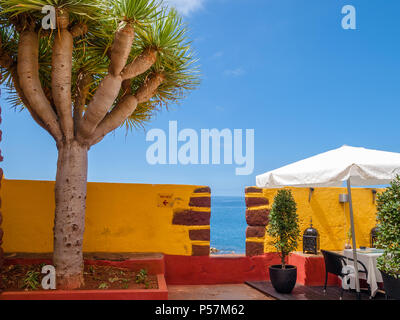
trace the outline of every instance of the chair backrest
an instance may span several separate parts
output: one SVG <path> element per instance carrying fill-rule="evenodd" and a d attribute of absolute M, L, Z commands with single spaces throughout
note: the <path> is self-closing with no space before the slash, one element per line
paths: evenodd
<path fill-rule="evenodd" d="M 326 272 L 334 274 L 338 276 L 342 276 L 342 270 L 345 263 L 342 255 L 329 251 L 321 250 L 322 253 L 324 257 Z"/>

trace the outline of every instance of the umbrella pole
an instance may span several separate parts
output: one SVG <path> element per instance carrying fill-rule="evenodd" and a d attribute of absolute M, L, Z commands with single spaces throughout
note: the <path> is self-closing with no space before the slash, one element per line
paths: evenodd
<path fill-rule="evenodd" d="M 358 266 L 356 240 L 354 222 L 353 206 L 352 201 L 351 184 L 350 177 L 347 181 L 348 197 L 350 212 L 350 217 L 351 227 L 352 237 L 353 255 L 354 265 L 356 280 L 356 286 L 357 298 L 360 299 L 360 288 L 359 277 Z"/>

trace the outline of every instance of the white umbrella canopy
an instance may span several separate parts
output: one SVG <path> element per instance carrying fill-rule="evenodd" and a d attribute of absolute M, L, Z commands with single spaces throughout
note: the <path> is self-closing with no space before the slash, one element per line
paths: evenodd
<path fill-rule="evenodd" d="M 291 164 L 263 174 L 256 177 L 257 186 L 263 188 L 279 188 L 287 186 L 306 187 L 338 187 L 342 186 L 343 182 L 351 179 L 352 185 L 363 186 L 372 185 L 387 184 L 395 178 L 396 174 L 400 174 L 400 153 L 396 153 L 348 146 L 341 147 Z"/>
<path fill-rule="evenodd" d="M 354 266 L 357 266 L 356 238 L 354 224 L 354 218 L 351 191 L 351 184 L 361 186 L 384 184 L 389 184 L 400 172 L 400 153 L 387 152 L 356 147 L 344 146 L 340 148 L 326 152 L 294 163 L 266 173 L 256 177 L 257 187 L 264 188 L 280 188 L 288 186 L 299 187 L 338 187 L 342 186 L 343 182 L 347 180 L 348 197 L 352 235 Z M 360 290 L 358 268 L 355 268 L 356 282 L 356 290 L 360 299 Z"/>

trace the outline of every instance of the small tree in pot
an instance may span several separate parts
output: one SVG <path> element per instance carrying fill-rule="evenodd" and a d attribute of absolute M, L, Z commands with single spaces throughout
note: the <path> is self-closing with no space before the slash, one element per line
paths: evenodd
<path fill-rule="evenodd" d="M 293 289 L 296 283 L 297 277 L 297 268 L 294 266 L 286 264 L 286 259 L 292 251 L 296 250 L 298 246 L 298 239 L 300 235 L 299 222 L 296 203 L 290 190 L 285 189 L 283 190 L 279 190 L 274 199 L 274 201 L 270 215 L 270 219 L 268 229 L 268 233 L 273 239 L 272 243 L 277 250 L 281 258 L 281 265 L 274 265 L 269 267 L 270 278 L 275 290 L 281 293 L 290 293 Z"/>
<path fill-rule="evenodd" d="M 398 299 L 400 299 L 400 176 L 397 176 L 391 183 L 390 187 L 382 193 L 377 196 L 377 216 L 379 232 L 377 239 L 377 247 L 385 250 L 382 256 L 378 258 L 378 267 L 382 274 L 385 289 L 387 296 Z"/>

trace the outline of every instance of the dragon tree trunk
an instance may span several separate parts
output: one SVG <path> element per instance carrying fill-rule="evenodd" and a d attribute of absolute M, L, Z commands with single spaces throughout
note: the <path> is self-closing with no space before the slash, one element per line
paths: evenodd
<path fill-rule="evenodd" d="M 55 189 L 55 211 L 54 234 L 54 243 L 53 262 L 56 268 L 57 289 L 76 289 L 80 287 L 84 284 L 83 273 L 83 255 L 82 250 L 85 220 L 87 184 L 88 154 L 88 148 L 79 144 L 78 142 L 74 141 L 59 146 L 58 153 L 57 171 Z"/>

